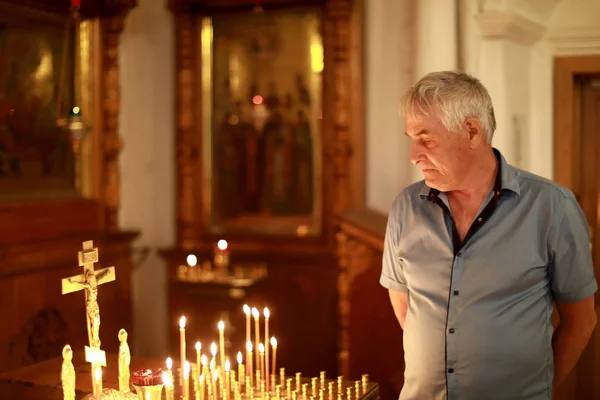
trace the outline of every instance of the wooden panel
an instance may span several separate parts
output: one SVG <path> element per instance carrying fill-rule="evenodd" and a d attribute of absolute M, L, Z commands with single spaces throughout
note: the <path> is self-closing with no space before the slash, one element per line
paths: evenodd
<path fill-rule="evenodd" d="M 123 13 L 137 6 L 137 0 L 83 0 L 81 3 L 81 13 L 83 17 L 90 18 L 104 16 L 104 17 Z M 40 11 L 61 14 L 65 15 L 69 14 L 72 0 L 20 0 L 17 6 Z M 0 3 L 5 3 L 10 6 L 14 7 L 16 2 L 13 0 L 0 0 Z"/>
<path fill-rule="evenodd" d="M 0 265 L 0 367 L 1 371 L 59 356 L 65 343 L 70 343 L 74 349 L 83 348 L 87 339 L 84 296 L 81 292 L 61 295 L 61 279 L 81 273 L 77 260 L 77 253 L 81 248 L 81 239 L 67 239 L 37 243 L 35 250 L 25 246 L 15 246 Z M 84 239 L 94 239 L 99 251 L 100 263 L 95 267 L 115 265 L 117 280 L 99 287 L 99 304 L 102 316 L 101 337 L 104 349 L 117 351 L 118 346 L 117 333 L 120 328 L 131 330 L 131 277 L 130 242 L 136 235 L 105 236 L 98 235 L 87 235 Z"/>
<path fill-rule="evenodd" d="M 359 379 L 361 374 L 368 373 L 371 379 L 380 383 L 380 394 L 383 399 L 397 399 L 403 384 L 404 360 L 401 329 L 392 309 L 387 290 L 379 285 L 383 245 L 387 216 L 370 210 L 358 210 L 343 214 L 338 220 L 338 244 L 340 264 L 340 274 L 338 283 L 340 322 L 341 326 L 339 355 L 340 373 L 351 379 Z"/>
<path fill-rule="evenodd" d="M 325 4 L 327 0 L 169 0 L 169 6 L 172 11 L 179 13 L 207 13 L 225 11 L 225 12 L 238 11 L 252 11 L 259 3 L 264 9 L 268 10 L 285 7 L 298 7 Z"/>

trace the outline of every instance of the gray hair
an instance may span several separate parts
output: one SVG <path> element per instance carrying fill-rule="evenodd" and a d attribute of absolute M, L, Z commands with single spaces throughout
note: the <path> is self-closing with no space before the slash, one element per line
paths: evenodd
<path fill-rule="evenodd" d="M 458 132 L 467 118 L 476 118 L 480 123 L 487 143 L 491 143 L 496 126 L 496 122 L 491 98 L 487 90 L 479 80 L 467 74 L 449 71 L 428 73 L 412 87 L 406 91 L 402 98 L 400 111 L 408 120 L 416 118 L 416 106 L 420 112 L 429 117 L 433 113 L 439 117 L 445 128 L 452 132 Z"/>

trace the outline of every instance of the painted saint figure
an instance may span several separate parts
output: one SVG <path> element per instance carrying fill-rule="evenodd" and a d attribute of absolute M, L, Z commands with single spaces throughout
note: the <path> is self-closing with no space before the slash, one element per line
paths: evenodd
<path fill-rule="evenodd" d="M 61 378 L 63 394 L 63 400 L 75 400 L 75 383 L 76 377 L 74 367 L 72 362 L 73 354 L 72 350 L 70 345 L 65 345 L 62 352 L 63 360 L 61 371 Z"/>

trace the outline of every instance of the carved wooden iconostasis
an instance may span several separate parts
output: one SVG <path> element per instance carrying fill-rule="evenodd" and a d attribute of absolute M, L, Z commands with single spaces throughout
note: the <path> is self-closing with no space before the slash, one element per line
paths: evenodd
<path fill-rule="evenodd" d="M 108 352 L 118 349 L 117 330 L 131 327 L 130 261 L 130 245 L 137 233 L 120 231 L 116 222 L 119 205 L 119 177 L 118 158 L 122 145 L 117 128 L 119 110 L 118 43 L 127 13 L 136 4 L 136 0 L 30 0 L 16 1 L 0 0 L 0 322 L 0 371 L 60 356 L 64 344 L 68 342 L 75 348 L 83 347 L 87 338 L 84 315 L 85 303 L 82 293 L 61 295 L 61 279 L 81 273 L 77 258 L 82 242 L 91 239 L 100 250 L 100 266 L 115 266 L 117 281 L 103 286 L 99 299 L 100 308 L 112 310 L 103 314 L 101 336 Z"/>
<path fill-rule="evenodd" d="M 244 324 L 243 304 L 271 310 L 271 331 L 278 341 L 277 358 L 288 371 L 316 375 L 323 370 L 333 377 L 338 371 L 337 357 L 339 336 L 335 215 L 360 203 L 363 189 L 362 158 L 363 146 L 361 68 L 362 7 L 350 0 L 295 1 L 291 0 L 171 0 L 170 5 L 176 24 L 176 56 L 177 246 L 162 253 L 169 264 L 169 322 L 175 328 L 181 315 L 187 315 L 189 336 L 209 345 L 221 317 L 230 325 L 228 342 L 234 355 L 243 344 Z M 206 278 L 213 271 L 249 277 L 243 285 Z M 180 275 L 189 254 L 197 256 L 198 265 L 189 269 L 196 278 L 184 282 Z M 225 254 L 230 262 L 228 268 L 218 266 L 214 257 Z M 177 329 L 171 329 L 171 348 L 175 351 L 178 342 Z M 227 251 L 215 249 L 219 240 L 227 240 Z"/>

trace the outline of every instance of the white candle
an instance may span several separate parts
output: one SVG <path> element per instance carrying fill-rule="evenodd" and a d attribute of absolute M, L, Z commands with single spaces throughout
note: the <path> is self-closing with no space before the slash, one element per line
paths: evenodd
<path fill-rule="evenodd" d="M 219 321 L 218 325 L 219 335 L 219 344 L 220 358 L 220 362 L 221 370 L 225 369 L 224 368 L 225 360 L 224 339 L 224 323 L 223 321 Z"/>
<path fill-rule="evenodd" d="M 260 363 L 260 372 L 261 380 L 265 379 L 265 367 L 264 363 L 265 347 L 263 344 L 264 343 L 259 343 L 259 348 L 258 348 Z"/>
<path fill-rule="evenodd" d="M 247 366 L 248 372 L 247 370 L 250 381 L 250 387 L 254 386 L 253 385 L 253 361 L 252 354 L 253 346 L 251 340 L 246 343 L 247 352 L 248 356 L 247 361 L 248 368 Z"/>
<path fill-rule="evenodd" d="M 244 375 L 245 377 L 244 370 L 244 366 L 242 362 L 242 353 L 240 352 L 237 353 L 238 370 L 238 374 L 239 386 L 242 387 L 244 382 Z"/>
<path fill-rule="evenodd" d="M 93 391 L 97 399 L 100 400 L 103 388 L 102 387 L 102 368 L 100 364 L 94 363 L 95 367 L 94 374 L 94 384 Z"/>
<path fill-rule="evenodd" d="M 172 379 L 168 372 L 163 372 L 162 377 L 165 388 L 166 400 L 173 400 L 173 384 Z"/>
<path fill-rule="evenodd" d="M 265 306 L 263 313 L 265 320 L 265 374 L 264 378 L 266 381 L 266 391 L 270 393 L 270 382 L 269 359 L 269 323 L 270 313 L 269 309 Z"/>
<path fill-rule="evenodd" d="M 214 341 L 211 345 L 211 350 L 212 358 L 210 364 L 210 368 L 212 369 L 216 369 L 216 361 L 217 349 L 217 345 Z"/>
<path fill-rule="evenodd" d="M 272 349 L 273 347 L 272 364 L 272 374 L 275 375 L 276 373 L 276 357 L 277 345 L 277 341 L 275 337 L 272 337 L 270 341 L 271 345 Z"/>
<path fill-rule="evenodd" d="M 230 391 L 230 363 L 228 359 L 226 359 L 224 364 L 225 376 L 225 389 L 226 397 L 229 397 Z"/>
<path fill-rule="evenodd" d="M 185 360 L 184 367 L 184 374 L 183 372 L 184 378 L 184 399 L 186 400 L 190 400 L 190 392 L 189 379 L 190 371 L 191 367 L 189 362 Z"/>
<path fill-rule="evenodd" d="M 246 304 L 244 304 L 243 309 L 244 312 L 246 316 L 246 343 L 250 341 L 251 341 L 251 311 L 250 307 Z M 248 354 L 246 354 L 246 361 L 248 358 Z M 246 374 L 248 374 L 248 371 L 246 371 Z"/>
<path fill-rule="evenodd" d="M 196 355 L 197 373 L 199 375 L 193 378 L 196 379 L 201 375 L 202 372 L 201 369 L 201 349 L 202 347 L 200 342 L 198 341 L 195 346 L 196 351 Z"/>
<path fill-rule="evenodd" d="M 184 366 L 186 359 L 186 340 L 185 336 L 186 318 L 185 316 L 182 316 L 179 321 L 180 329 L 180 374 L 181 372 L 180 379 L 180 385 L 182 389 L 183 394 L 183 387 L 184 381 L 183 377 L 184 373 Z"/>
<path fill-rule="evenodd" d="M 260 333 L 259 318 L 260 314 L 257 308 L 252 308 L 252 313 L 255 320 L 255 346 L 254 346 L 256 354 L 256 367 L 258 370 L 260 366 L 259 353 L 258 348 L 260 340 Z"/>

